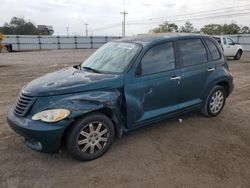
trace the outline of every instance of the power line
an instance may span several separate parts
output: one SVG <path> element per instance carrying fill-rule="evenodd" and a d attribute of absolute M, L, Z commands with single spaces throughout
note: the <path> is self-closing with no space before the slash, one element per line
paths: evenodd
<path fill-rule="evenodd" d="M 146 24 L 156 24 L 161 23 L 164 21 L 159 19 L 164 19 L 168 21 L 174 22 L 181 22 L 187 20 L 199 20 L 213 18 L 229 16 L 237 16 L 249 14 L 249 12 L 237 12 L 240 11 L 245 11 L 249 10 L 250 7 L 248 8 L 247 8 L 250 4 L 248 4 L 244 5 L 235 7 L 229 7 L 211 10 L 205 11 L 200 11 L 192 13 L 185 14 L 181 14 L 167 17 L 158 17 L 139 20 L 133 20 L 127 21 L 127 25 Z M 91 30 L 92 31 L 97 31 L 111 29 L 115 27 L 119 27 L 120 26 L 120 22 L 114 24 L 99 28 Z M 232 13 L 224 14 L 222 13 L 226 13 L 231 9 L 235 9 L 230 12 Z M 241 8 L 243 7 L 246 9 L 238 9 Z M 171 21 L 171 18 L 175 18 L 177 19 L 172 19 Z M 158 21 L 154 21 L 152 20 L 157 20 L 158 19 Z M 194 17 L 189 17 L 192 16 Z"/>
<path fill-rule="evenodd" d="M 216 18 L 230 16 L 240 16 L 250 14 L 250 11 L 246 12 L 241 12 L 233 13 L 218 15 L 213 15 L 202 17 L 195 17 L 191 18 L 179 19 L 168 20 L 166 21 L 173 22 L 178 22 L 195 20 L 200 20 L 212 18 Z M 150 22 L 139 22 L 131 23 L 127 23 L 127 25 L 131 25 L 146 24 L 158 24 L 163 22 L 161 21 L 154 21 Z M 248 10 L 250 10 L 249 8 Z"/>
<path fill-rule="evenodd" d="M 204 11 L 200 11 L 192 13 L 188 13 L 176 15 L 165 17 L 157 17 L 144 19 L 138 20 L 128 20 L 127 23 L 141 21 L 149 21 L 147 20 L 151 21 L 157 19 L 166 19 L 179 17 L 183 17 L 192 15 L 195 16 L 195 15 L 200 16 L 198 15 L 213 14 L 222 13 L 229 10 L 230 9 L 235 9 L 231 11 L 242 11 L 245 9 L 237 10 L 236 9 L 249 7 L 247 6 L 250 6 L 250 4 L 245 4 L 247 5 L 234 7 L 229 7 L 217 9 L 210 10 Z M 222 12 L 220 11 L 224 11 Z"/>

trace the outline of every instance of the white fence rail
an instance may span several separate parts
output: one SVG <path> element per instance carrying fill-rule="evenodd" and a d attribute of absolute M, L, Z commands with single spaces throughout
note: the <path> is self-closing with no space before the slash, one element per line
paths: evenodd
<path fill-rule="evenodd" d="M 6 35 L 2 43 L 5 44 L 11 44 L 13 50 L 21 50 L 19 51 L 26 50 L 33 50 L 54 49 L 74 49 L 93 48 L 98 48 L 107 42 L 119 39 L 122 37 L 104 36 L 68 36 L 43 36 L 37 35 L 39 36 L 33 35 Z"/>
<path fill-rule="evenodd" d="M 98 48 L 102 45 L 110 41 L 116 40 L 122 37 L 108 36 L 91 36 L 87 37 L 83 36 L 47 36 L 25 35 L 6 35 L 3 41 L 3 44 L 11 44 L 14 51 L 15 50 L 31 50 L 54 49 L 73 49 L 94 48 Z M 241 44 L 243 48 L 244 51 L 250 51 L 250 34 L 240 34 L 236 35 L 226 35 L 231 38 L 236 42 Z"/>

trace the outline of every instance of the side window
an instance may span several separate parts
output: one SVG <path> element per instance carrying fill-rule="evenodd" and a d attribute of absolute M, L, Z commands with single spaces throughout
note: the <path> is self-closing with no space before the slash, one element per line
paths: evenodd
<path fill-rule="evenodd" d="M 227 45 L 226 38 L 223 38 L 223 42 L 226 46 L 226 43 Z"/>
<path fill-rule="evenodd" d="M 228 45 L 234 45 L 235 44 L 233 40 L 229 38 L 227 38 L 228 40 Z"/>
<path fill-rule="evenodd" d="M 160 72 L 170 70 L 175 68 L 175 57 L 173 44 L 172 42 L 168 42 L 168 43 L 161 44 L 153 47 L 148 51 L 146 53 L 142 59 L 141 62 L 141 69 L 142 75 L 146 75 Z"/>
<path fill-rule="evenodd" d="M 215 40 L 220 44 L 221 44 L 221 39 L 218 37 L 214 37 Z"/>
<path fill-rule="evenodd" d="M 179 40 L 178 43 L 180 47 L 181 54 L 183 62 L 183 66 L 189 66 L 203 63 L 207 62 L 207 53 L 205 48 L 201 40 L 199 39 L 186 39 L 182 40 Z"/>
<path fill-rule="evenodd" d="M 214 43 L 215 42 L 210 41 L 212 40 L 206 39 L 205 40 L 207 45 L 211 53 L 213 61 L 214 60 L 220 59 L 221 55 L 217 47 Z"/>

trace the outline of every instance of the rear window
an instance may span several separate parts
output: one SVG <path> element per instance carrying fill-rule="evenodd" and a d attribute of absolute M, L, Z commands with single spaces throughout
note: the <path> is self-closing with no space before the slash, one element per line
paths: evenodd
<path fill-rule="evenodd" d="M 215 42 L 210 41 L 212 40 L 206 39 L 205 40 L 207 45 L 211 53 L 213 61 L 214 60 L 220 59 L 221 55 L 217 47 L 214 43 Z"/>
<path fill-rule="evenodd" d="M 184 40 L 179 40 L 179 44 L 182 58 L 183 62 L 183 66 L 189 66 L 203 63 L 207 62 L 207 55 L 206 50 L 201 40 L 202 39 L 186 39 Z"/>

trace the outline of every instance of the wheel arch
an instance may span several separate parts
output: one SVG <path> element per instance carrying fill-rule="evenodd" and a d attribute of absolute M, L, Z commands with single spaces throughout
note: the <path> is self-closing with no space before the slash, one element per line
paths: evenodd
<path fill-rule="evenodd" d="M 121 122 L 121 118 L 116 114 L 118 113 L 114 110 L 108 107 L 101 107 L 103 108 L 96 109 L 92 111 L 90 111 L 86 113 L 84 113 L 74 118 L 74 121 L 69 125 L 68 125 L 64 131 L 63 135 L 61 139 L 61 145 L 64 145 L 67 137 L 70 130 L 74 127 L 75 123 L 86 116 L 88 116 L 92 114 L 98 113 L 102 114 L 106 116 L 111 120 L 114 125 L 115 131 L 115 136 L 118 136 L 116 137 L 121 138 L 125 129 L 124 125 L 126 124 L 123 122 Z"/>

